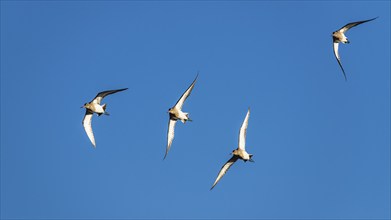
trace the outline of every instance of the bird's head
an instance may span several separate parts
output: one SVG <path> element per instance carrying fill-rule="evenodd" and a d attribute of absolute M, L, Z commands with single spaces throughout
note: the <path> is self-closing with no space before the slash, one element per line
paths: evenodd
<path fill-rule="evenodd" d="M 88 108 L 88 103 L 84 103 L 83 107 L 82 105 L 81 108 Z"/>

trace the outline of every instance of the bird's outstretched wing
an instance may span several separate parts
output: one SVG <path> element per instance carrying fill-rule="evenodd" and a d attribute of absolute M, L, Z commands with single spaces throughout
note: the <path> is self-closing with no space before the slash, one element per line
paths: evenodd
<path fill-rule="evenodd" d="M 334 41 L 333 45 L 333 49 L 335 57 L 343 73 L 343 74 L 346 82 L 347 79 L 346 74 L 340 60 L 339 51 L 338 53 L 339 43 L 335 43 Z"/>
<path fill-rule="evenodd" d="M 248 123 L 250 112 L 250 108 L 249 108 L 245 118 L 240 129 L 239 134 L 239 141 L 238 145 L 239 149 L 244 150 L 245 150 L 246 135 L 247 131 Z"/>
<path fill-rule="evenodd" d="M 93 132 L 91 123 L 92 119 L 93 113 L 91 110 L 87 109 L 86 108 L 86 112 L 82 122 L 84 128 L 86 133 L 94 147 L 95 148 L 96 146 Z"/>
<path fill-rule="evenodd" d="M 175 107 L 181 110 L 185 100 L 186 100 L 191 93 L 192 89 L 193 89 L 195 84 L 198 77 L 198 72 L 197 75 L 193 82 L 192 83 L 189 87 L 182 95 L 175 105 Z"/>
<path fill-rule="evenodd" d="M 233 155 L 222 167 L 213 185 L 210 190 L 212 190 L 215 186 L 225 174 L 232 165 L 237 161 L 239 157 L 235 155 Z"/>
<path fill-rule="evenodd" d="M 116 93 L 122 91 L 129 89 L 127 88 L 122 88 L 124 89 L 113 90 L 109 90 L 98 93 L 97 96 L 91 101 L 97 104 L 100 104 L 103 98 L 107 96 L 108 95 Z"/>
<path fill-rule="evenodd" d="M 371 21 L 376 19 L 377 17 L 370 19 L 361 21 L 353 22 L 347 24 L 338 30 L 340 32 L 344 33 L 350 29 L 351 28 L 361 24 L 364 23 Z"/>
<path fill-rule="evenodd" d="M 174 138 L 175 130 L 175 125 L 177 121 L 177 120 L 170 119 L 169 122 L 168 126 L 167 141 L 167 145 L 165 154 L 164 159 L 165 159 L 167 155 L 169 150 L 170 150 L 172 142 Z"/>

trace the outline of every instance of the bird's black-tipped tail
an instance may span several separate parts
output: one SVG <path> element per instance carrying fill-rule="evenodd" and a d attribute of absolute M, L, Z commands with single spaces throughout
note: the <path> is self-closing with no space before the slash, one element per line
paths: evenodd
<path fill-rule="evenodd" d="M 251 154 L 248 156 L 250 157 L 249 161 L 252 162 L 256 162 L 252 159 L 253 155 Z"/>
<path fill-rule="evenodd" d="M 103 113 L 97 113 L 99 117 L 100 116 L 103 114 L 109 116 L 110 114 L 106 111 Z"/>
<path fill-rule="evenodd" d="M 107 104 L 103 104 L 102 107 L 102 109 L 105 111 L 102 113 L 97 113 L 98 116 L 101 116 L 103 114 L 109 116 L 107 115 L 111 115 L 106 111 Z"/>
<path fill-rule="evenodd" d="M 185 121 L 185 122 L 188 121 L 192 122 L 193 120 L 189 117 L 189 113 L 186 113 L 187 120 L 186 118 Z"/>

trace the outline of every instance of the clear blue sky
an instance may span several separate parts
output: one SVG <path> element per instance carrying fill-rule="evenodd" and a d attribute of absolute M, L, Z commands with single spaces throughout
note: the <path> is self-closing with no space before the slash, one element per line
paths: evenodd
<path fill-rule="evenodd" d="M 321 2 L 299 1 L 187 1 L 1 1 L 1 218 L 265 218 L 390 218 L 390 1 L 325 1 Z M 183 110 L 190 113 L 193 122 L 177 124 L 174 142 L 167 158 L 163 161 L 168 120 L 167 109 L 173 105 L 196 76 L 198 70 L 199 78 Z M 130 90 L 108 96 L 104 101 L 111 116 L 92 117 L 97 146 L 94 150 L 81 124 L 85 110 L 80 108 L 100 91 L 126 87 Z M 239 129 L 249 106 L 251 111 L 247 136 L 247 150 L 254 155 L 255 163 L 237 162 L 211 192 L 210 189 L 220 168 L 230 157 L 229 153 L 237 147 Z M 378 16 L 376 20 L 356 27 L 347 32 L 350 44 L 340 46 L 340 54 L 348 79 L 346 83 L 333 55 L 331 33 L 349 22 L 369 19 Z"/>

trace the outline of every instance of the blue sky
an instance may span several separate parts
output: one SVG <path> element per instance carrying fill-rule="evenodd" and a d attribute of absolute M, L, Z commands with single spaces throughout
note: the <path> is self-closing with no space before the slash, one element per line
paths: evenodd
<path fill-rule="evenodd" d="M 1 1 L 1 218 L 129 218 L 254 218 L 258 219 L 295 218 L 370 218 L 390 219 L 390 1 L 199 1 Z M 168 120 L 167 109 L 171 107 L 194 79 L 199 70 L 199 79 L 182 110 L 190 113 L 193 122 L 177 124 L 175 138 L 167 158 L 163 161 Z M 104 98 L 110 116 L 92 117 L 97 149 L 92 147 L 81 123 L 85 110 L 80 107 L 101 91 L 126 87 L 130 89 Z M 236 162 L 214 189 L 210 190 L 220 168 L 230 157 L 229 153 L 237 147 L 238 132 L 249 106 L 251 110 L 247 135 L 247 150 L 254 155 L 255 163 Z M 351 29 L 347 34 L 351 44 L 340 46 L 340 54 L 348 79 L 346 83 L 332 52 L 331 33 L 349 22 L 376 17 L 380 18 Z"/>

